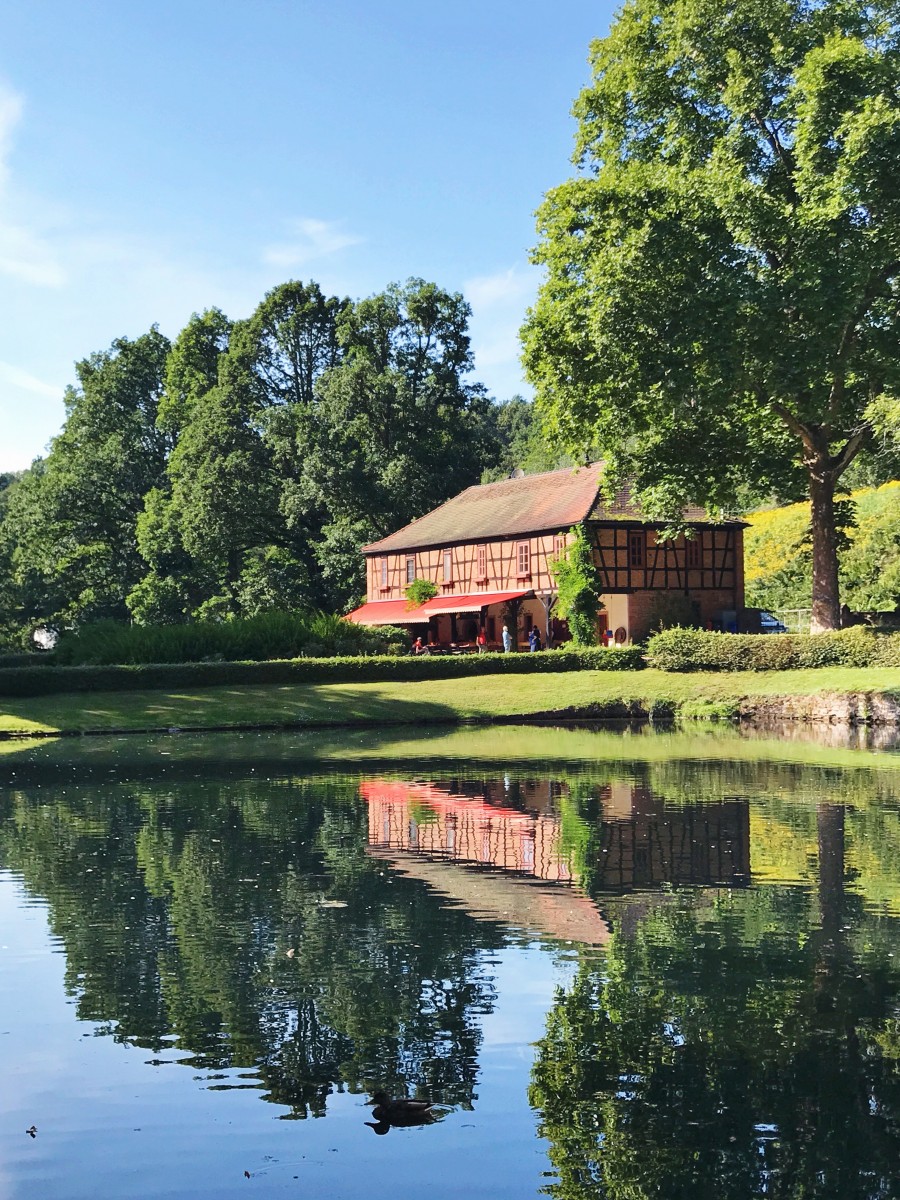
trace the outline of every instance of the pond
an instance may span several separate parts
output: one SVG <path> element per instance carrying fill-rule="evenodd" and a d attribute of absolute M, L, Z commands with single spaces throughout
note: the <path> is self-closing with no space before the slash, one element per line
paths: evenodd
<path fill-rule="evenodd" d="M 897 1197 L 900 1193 L 900 756 L 883 737 L 874 748 L 808 734 L 511 728 L 424 735 L 263 735 L 65 740 L 2 746 L 0 775 L 0 1200 L 255 1196 L 497 1198 Z M 372 1107 L 375 1092 L 434 1101 L 427 1114 Z"/>

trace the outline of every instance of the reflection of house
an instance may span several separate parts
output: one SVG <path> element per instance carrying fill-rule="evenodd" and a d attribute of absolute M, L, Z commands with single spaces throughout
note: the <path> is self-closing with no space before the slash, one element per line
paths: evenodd
<path fill-rule="evenodd" d="M 603 789 L 604 814 L 613 818 L 602 822 L 596 864 L 595 889 L 628 890 L 665 884 L 704 886 L 720 885 L 737 886 L 749 883 L 750 868 L 749 804 L 744 800 L 728 800 L 717 803 L 667 808 L 663 800 L 649 791 L 625 782 Z"/>
<path fill-rule="evenodd" d="M 493 867 L 550 881 L 571 881 L 571 872 L 567 859 L 560 851 L 558 818 L 498 807 L 482 799 L 456 795 L 441 787 L 427 784 L 373 781 L 361 783 L 360 793 L 369 803 L 369 844 L 441 856 L 456 861 Z"/>
<path fill-rule="evenodd" d="M 572 882 L 568 858 L 561 850 L 559 820 L 549 815 L 497 806 L 484 799 L 453 793 L 447 786 L 374 780 L 361 783 L 360 794 L 369 802 L 369 851 L 389 862 L 394 870 L 423 880 L 433 889 L 463 905 L 472 916 L 504 921 L 527 929 L 536 929 L 557 939 L 601 945 L 609 937 L 609 926 L 588 897 L 558 884 Z"/>
<path fill-rule="evenodd" d="M 411 853 L 556 883 L 574 882 L 570 846 L 564 845 L 559 810 L 560 786 L 549 782 L 539 785 L 503 780 L 478 785 L 478 795 L 461 794 L 457 785 L 374 780 L 362 783 L 359 790 L 368 803 L 368 845 Z M 622 890 L 661 885 L 739 885 L 749 880 L 749 809 L 746 801 L 732 800 L 711 804 L 669 807 L 663 799 L 629 781 L 619 781 L 597 789 L 602 815 L 594 825 L 574 816 L 568 839 L 581 845 L 581 869 L 587 871 L 596 890 Z M 510 792 L 524 809 L 509 805 Z"/>
<path fill-rule="evenodd" d="M 601 463 L 471 487 L 406 527 L 362 549 L 367 563 L 367 603 L 349 616 L 359 624 L 406 624 L 442 643 L 470 642 L 483 625 L 491 642 L 497 643 L 504 619 L 517 623 L 521 641 L 533 624 L 553 632 L 551 612 L 556 589 L 548 562 L 564 549 L 570 529 L 580 525 L 586 529 L 603 583 L 600 625 L 620 632 L 620 641 L 645 635 L 661 595 L 686 596 L 700 622 L 721 623 L 743 606 L 742 522 L 711 522 L 699 508 L 684 513 L 691 538 L 661 539 L 662 524 L 645 520 L 625 489 L 608 502 L 600 497 Z M 415 579 L 426 579 L 438 586 L 439 595 L 417 608 L 408 608 L 404 589 Z"/>
<path fill-rule="evenodd" d="M 369 846 L 369 853 L 388 863 L 394 872 L 423 881 L 431 889 L 463 907 L 469 915 L 477 919 L 498 921 L 528 930 L 536 930 L 554 939 L 594 945 L 604 944 L 609 939 L 610 927 L 588 896 L 551 884 L 525 880 L 521 877 L 480 872 L 453 862 L 400 853 Z"/>

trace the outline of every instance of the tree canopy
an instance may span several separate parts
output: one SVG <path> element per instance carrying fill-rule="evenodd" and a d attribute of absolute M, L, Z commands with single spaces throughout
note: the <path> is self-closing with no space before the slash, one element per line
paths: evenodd
<path fill-rule="evenodd" d="M 157 424 L 158 407 L 163 390 L 169 341 L 155 328 L 133 341 L 123 338 L 115 341 L 109 351 L 94 354 L 76 365 L 80 387 L 67 389 L 65 427 L 53 441 L 47 458 L 8 488 L 4 505 L 2 542 L 7 545 L 7 583 L 16 587 L 21 618 L 29 623 L 126 616 L 125 598 L 146 569 L 137 546 L 136 525 L 146 494 L 162 480 L 169 438 Z"/>
<path fill-rule="evenodd" d="M 22 641 L 36 625 L 67 626 L 107 618 L 153 624 L 254 615 L 267 610 L 318 607 L 341 613 L 357 603 L 365 589 L 360 546 L 421 515 L 492 470 L 543 466 L 532 403 L 519 398 L 499 409 L 472 376 L 468 305 L 462 296 L 418 278 L 360 301 L 326 295 L 315 282 L 288 281 L 268 293 L 247 320 L 234 322 L 216 308 L 193 316 L 171 345 L 156 328 L 133 341 L 123 338 L 77 365 L 79 387 L 68 391 L 66 424 L 44 458 L 18 476 L 0 476 L 0 638 L 7 645 Z"/>
<path fill-rule="evenodd" d="M 868 4 L 839 0 L 627 0 L 607 37 L 591 46 L 593 80 L 576 101 L 578 175 L 549 193 L 540 211 L 538 259 L 547 277 L 524 329 L 526 366 L 555 437 L 575 454 L 601 451 L 615 473 L 631 476 L 649 513 L 675 521 L 685 502 L 728 509 L 748 480 L 786 498 L 810 497 L 812 512 L 814 629 L 839 625 L 837 549 L 833 508 L 836 483 L 861 451 L 897 430 L 900 185 L 895 167 L 900 149 L 900 17 L 890 0 Z"/>

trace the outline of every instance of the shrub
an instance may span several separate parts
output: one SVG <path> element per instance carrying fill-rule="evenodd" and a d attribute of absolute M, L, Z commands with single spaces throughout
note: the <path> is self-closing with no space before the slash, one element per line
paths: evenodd
<path fill-rule="evenodd" d="M 198 688 L 233 685 L 274 686 L 288 684 L 362 682 L 452 678 L 483 675 L 536 673 L 581 670 L 638 670 L 644 666 L 642 651 L 636 648 L 610 650 L 595 648 L 583 650 L 563 650 L 534 654 L 495 654 L 450 656 L 398 657 L 390 655 L 299 659 L 288 661 L 248 662 L 214 662 L 152 665 L 35 667 L 0 669 L 0 696 L 19 697 L 64 693 Z"/>
<path fill-rule="evenodd" d="M 271 611 L 249 618 L 218 621 L 199 621 L 184 625 L 138 626 L 112 621 L 97 622 L 63 634 L 56 649 L 56 661 L 63 665 L 84 665 L 185 663 L 209 661 L 265 661 L 309 656 L 322 657 L 378 654 L 405 650 L 410 643 L 404 630 L 391 627 L 374 628 L 357 625 L 331 613 Z"/>
<path fill-rule="evenodd" d="M 838 666 L 867 667 L 900 665 L 900 635 L 881 636 L 862 627 L 854 627 L 846 630 L 812 635 L 733 634 L 675 627 L 653 635 L 647 644 L 647 660 L 650 666 L 669 671 L 693 671 L 782 670 Z"/>
<path fill-rule="evenodd" d="M 434 582 L 423 578 L 415 578 L 406 588 L 404 593 L 407 600 L 409 608 L 417 608 L 438 595 L 438 587 Z"/>

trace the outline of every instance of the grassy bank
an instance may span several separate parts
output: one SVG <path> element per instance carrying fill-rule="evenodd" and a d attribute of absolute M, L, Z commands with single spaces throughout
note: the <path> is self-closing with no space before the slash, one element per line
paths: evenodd
<path fill-rule="evenodd" d="M 146 692 L 116 692 L 41 696 L 0 700 L 0 733 L 9 734 L 293 725 L 345 726 L 402 723 L 417 725 L 549 715 L 595 717 L 668 713 L 688 717 L 736 715 L 747 700 L 874 693 L 900 698 L 900 669 L 833 668 L 797 671 L 674 674 L 655 670 L 615 673 L 587 671 L 539 675 L 495 675 L 466 679 L 212 687 Z"/>

